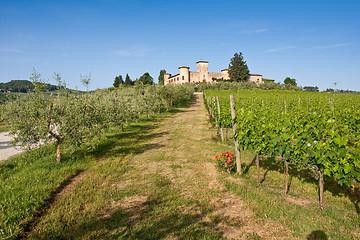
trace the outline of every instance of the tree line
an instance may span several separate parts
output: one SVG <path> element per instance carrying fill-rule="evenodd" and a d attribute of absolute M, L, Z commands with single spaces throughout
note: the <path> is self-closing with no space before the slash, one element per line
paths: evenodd
<path fill-rule="evenodd" d="M 32 82 L 28 80 L 11 80 L 10 82 L 4 83 L 0 83 L 0 92 L 17 92 L 26 93 L 34 90 L 35 87 L 34 86 Z M 49 91 L 53 91 L 58 90 L 58 87 L 55 85 L 49 84 L 45 84 L 45 90 Z"/>
<path fill-rule="evenodd" d="M 113 87 L 117 88 L 121 86 L 122 85 L 127 86 L 131 86 L 137 84 L 149 85 L 153 85 L 155 84 L 154 80 L 148 72 L 145 72 L 140 78 L 133 80 L 132 81 L 127 73 L 124 82 L 122 75 L 116 76 L 113 85 Z M 166 72 L 165 70 L 161 70 L 158 79 L 158 85 L 163 86 L 164 84 L 164 75 Z"/>

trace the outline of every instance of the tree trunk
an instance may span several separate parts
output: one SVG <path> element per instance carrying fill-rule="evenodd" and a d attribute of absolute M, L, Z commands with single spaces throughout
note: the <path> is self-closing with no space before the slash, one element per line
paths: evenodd
<path fill-rule="evenodd" d="M 323 194 L 324 190 L 324 174 L 322 170 L 319 170 L 319 194 L 320 208 L 323 209 L 324 209 L 324 198 Z"/>
<path fill-rule="evenodd" d="M 260 184 L 261 180 L 260 179 L 260 168 L 259 159 L 259 155 L 260 154 L 256 153 L 256 161 L 257 171 L 258 175 L 257 173 L 258 177 L 257 175 L 258 180 L 258 184 Z"/>
<path fill-rule="evenodd" d="M 57 163 L 60 163 L 61 161 L 61 142 L 58 141 L 57 146 L 57 160 L 56 158 Z"/>
<path fill-rule="evenodd" d="M 97 133 L 99 140 L 101 137 L 101 133 L 102 127 L 99 127 L 98 130 L 98 135 Z"/>
<path fill-rule="evenodd" d="M 288 191 L 288 166 L 289 164 L 285 158 L 283 156 L 284 162 L 284 185 L 285 183 L 284 192 L 284 196 L 286 196 Z"/>

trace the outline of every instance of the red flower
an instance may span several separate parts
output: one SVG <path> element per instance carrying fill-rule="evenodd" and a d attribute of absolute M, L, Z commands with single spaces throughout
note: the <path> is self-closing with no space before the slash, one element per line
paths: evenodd
<path fill-rule="evenodd" d="M 215 156 L 215 158 L 218 158 L 218 156 Z"/>
<path fill-rule="evenodd" d="M 223 157 L 221 156 L 218 158 L 221 159 Z"/>
<path fill-rule="evenodd" d="M 229 160 L 226 162 L 230 164 L 231 162 L 231 160 Z"/>

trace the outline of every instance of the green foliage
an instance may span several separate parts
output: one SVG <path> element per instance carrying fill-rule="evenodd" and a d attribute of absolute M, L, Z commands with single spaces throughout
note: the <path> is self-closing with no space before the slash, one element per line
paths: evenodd
<path fill-rule="evenodd" d="M 80 73 L 80 80 L 83 85 L 86 86 L 87 92 L 89 92 L 89 87 L 92 81 L 91 77 L 91 73 L 87 74 L 89 75 L 81 75 Z"/>
<path fill-rule="evenodd" d="M 286 77 L 284 81 L 284 84 L 287 85 L 297 86 L 296 79 L 290 78 L 291 77 Z"/>
<path fill-rule="evenodd" d="M 131 80 L 128 74 L 126 74 L 125 83 L 123 83 L 127 86 L 133 85 L 134 84 Z"/>
<path fill-rule="evenodd" d="M 269 79 L 263 79 L 263 82 L 266 83 L 275 83 L 275 80 Z"/>
<path fill-rule="evenodd" d="M 164 74 L 167 72 L 165 70 L 161 70 L 158 78 L 158 85 L 164 85 Z"/>
<path fill-rule="evenodd" d="M 18 92 L 25 93 L 30 92 L 34 90 L 34 86 L 31 81 L 27 80 L 11 80 L 10 82 L 4 83 L 0 83 L 0 93 L 3 92 L 7 93 L 8 92 Z M 57 86 L 49 84 L 46 84 L 46 91 L 54 91 L 58 89 Z"/>
<path fill-rule="evenodd" d="M 55 80 L 58 86 L 59 91 L 61 92 L 66 89 L 66 82 L 62 80 L 61 74 L 59 73 L 54 73 L 53 79 Z"/>
<path fill-rule="evenodd" d="M 150 85 L 154 84 L 153 78 L 152 78 L 148 72 L 145 73 L 141 76 L 137 82 L 144 84 L 142 85 L 148 85 L 146 84 Z"/>
<path fill-rule="evenodd" d="M 125 84 L 124 83 L 122 76 L 123 75 L 118 75 L 120 76 L 116 76 L 113 84 L 114 87 L 117 88 L 121 85 Z"/>
<path fill-rule="evenodd" d="M 10 93 L 6 93 L 0 92 L 0 105 L 5 103 L 9 101 L 11 101 L 16 99 L 16 95 Z"/>
<path fill-rule="evenodd" d="M 86 150 L 93 148 L 96 144 L 102 130 L 112 126 L 122 126 L 127 123 L 137 120 L 144 116 L 148 118 L 152 115 L 168 110 L 173 106 L 180 103 L 191 99 L 194 89 L 190 86 L 179 86 L 166 88 L 155 85 L 151 86 L 140 84 L 133 88 L 110 90 L 102 90 L 91 93 L 75 95 L 67 94 L 59 95 L 48 98 L 41 90 L 43 90 L 39 74 L 33 71 L 32 78 L 38 92 L 29 94 L 25 97 L 9 103 L 4 106 L 1 116 L 6 125 L 11 127 L 11 134 L 14 135 L 14 144 L 20 142 L 23 147 L 31 148 L 43 143 L 55 141 L 58 147 L 57 152 L 57 161 L 61 162 L 61 147 L 65 145 L 73 147 L 75 150 L 81 147 Z M 91 75 L 81 76 L 82 82 L 88 87 L 91 80 Z M 55 74 L 54 78 L 58 81 L 59 87 L 66 84 L 62 81 L 60 74 Z"/>
<path fill-rule="evenodd" d="M 311 168 L 316 172 L 321 171 L 327 176 L 333 178 L 340 184 L 352 185 L 355 181 L 360 182 L 360 153 L 359 149 L 360 143 L 360 122 L 359 113 L 360 98 L 355 95 L 338 95 L 333 99 L 329 99 L 328 94 L 308 93 L 297 93 L 274 91 L 263 92 L 258 90 L 239 90 L 236 94 L 236 116 L 237 128 L 236 133 L 238 137 L 240 150 L 254 150 L 261 155 L 270 156 L 282 156 L 299 168 Z M 221 110 L 228 107 L 229 92 L 224 92 L 219 98 L 221 102 Z M 220 124 L 225 121 L 230 121 L 231 117 L 230 113 L 221 111 Z M 217 92 L 206 91 L 207 98 L 211 98 Z M 208 106 L 214 106 L 212 101 L 208 102 Z M 215 117 L 218 111 L 214 111 Z"/>
<path fill-rule="evenodd" d="M 243 60 L 243 57 L 241 52 L 239 53 L 235 53 L 233 58 L 230 61 L 229 68 L 229 72 L 230 78 L 232 81 L 239 82 L 244 82 L 248 80 L 249 72 L 248 65 L 247 67 L 246 61 Z"/>
<path fill-rule="evenodd" d="M 319 89 L 316 85 L 315 87 L 311 86 L 304 86 L 303 89 L 304 91 L 313 92 L 319 92 Z"/>

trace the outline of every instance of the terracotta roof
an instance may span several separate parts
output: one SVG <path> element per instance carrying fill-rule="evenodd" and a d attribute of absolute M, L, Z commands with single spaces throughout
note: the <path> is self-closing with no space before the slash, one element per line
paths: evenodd
<path fill-rule="evenodd" d="M 227 70 L 228 71 L 230 69 L 223 69 L 220 71 L 223 71 Z"/>
<path fill-rule="evenodd" d="M 183 66 L 179 67 L 179 69 L 182 68 L 188 68 L 188 69 L 190 68 L 186 66 Z"/>
<path fill-rule="evenodd" d="M 249 74 L 249 76 L 263 76 L 260 74 Z"/>
<path fill-rule="evenodd" d="M 208 61 L 201 61 L 203 60 L 196 62 L 197 63 L 208 63 Z"/>

